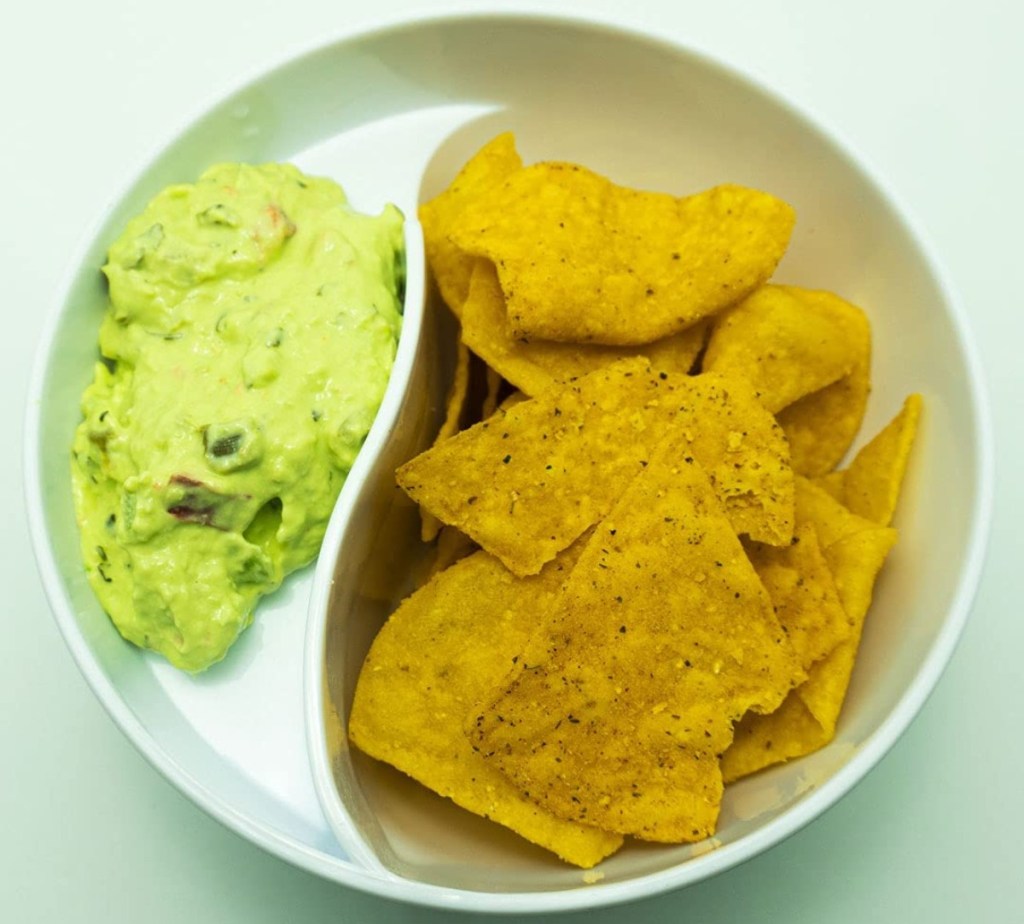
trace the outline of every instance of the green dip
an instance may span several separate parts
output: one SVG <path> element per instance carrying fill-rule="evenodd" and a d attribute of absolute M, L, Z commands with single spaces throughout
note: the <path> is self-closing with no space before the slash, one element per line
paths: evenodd
<path fill-rule="evenodd" d="M 164 654 L 176 667 L 199 672 L 219 660 L 251 620 L 257 599 L 278 587 L 285 575 L 316 558 L 336 498 L 378 409 L 391 371 L 400 329 L 404 275 L 403 218 L 393 205 L 376 218 L 356 213 L 335 182 L 305 176 L 293 166 L 224 164 L 211 168 L 193 185 L 176 185 L 161 192 L 111 246 L 105 268 L 111 300 L 100 330 L 101 361 L 81 401 L 84 420 L 76 431 L 71 469 L 86 572 L 100 601 L 125 639 Z"/>

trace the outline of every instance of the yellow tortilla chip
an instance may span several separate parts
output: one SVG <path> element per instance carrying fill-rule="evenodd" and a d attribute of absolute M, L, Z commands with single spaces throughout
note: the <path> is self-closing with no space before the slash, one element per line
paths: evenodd
<path fill-rule="evenodd" d="M 516 390 L 511 393 L 501 401 L 495 413 L 500 413 L 506 411 L 519 404 L 527 400 L 529 396 L 520 390 Z"/>
<path fill-rule="evenodd" d="M 829 743 L 831 736 L 827 735 L 821 725 L 810 712 L 798 694 L 793 690 L 776 711 L 766 715 L 750 712 L 736 725 L 734 739 L 731 745 L 722 755 L 721 768 L 724 783 L 728 784 L 770 766 L 810 754 Z"/>
<path fill-rule="evenodd" d="M 438 532 L 433 561 L 430 568 L 428 577 L 444 570 L 478 549 L 477 545 L 468 537 L 452 526 L 442 526 Z"/>
<path fill-rule="evenodd" d="M 857 335 L 863 323 L 863 312 L 831 293 L 770 284 L 762 286 L 738 304 L 716 318 L 701 369 L 746 377 L 754 386 L 763 404 L 774 413 L 806 395 L 832 384 L 850 373 L 859 360 Z"/>
<path fill-rule="evenodd" d="M 434 442 L 434 446 L 450 437 L 460 430 L 460 423 L 465 413 L 469 392 L 470 352 L 462 341 L 457 344 L 456 365 L 446 404 L 446 414 Z M 421 509 L 421 537 L 424 542 L 431 542 L 436 538 L 441 525 L 439 520 L 427 511 Z"/>
<path fill-rule="evenodd" d="M 419 208 L 419 219 L 423 231 L 425 255 L 442 297 L 451 310 L 458 316 L 467 293 L 474 258 L 464 252 L 449 239 L 449 229 L 454 219 L 472 199 L 520 168 L 522 161 L 515 149 L 514 135 L 505 133 L 494 138 L 467 162 L 448 189 Z"/>
<path fill-rule="evenodd" d="M 501 374 L 487 363 L 485 372 L 486 388 L 481 407 L 481 420 L 486 419 L 493 415 L 499 404 L 499 394 L 504 380 Z"/>
<path fill-rule="evenodd" d="M 771 712 L 803 674 L 768 599 L 700 465 L 687 456 L 687 439 L 676 427 L 587 542 L 551 621 L 530 642 L 508 681 L 467 727 L 474 746 L 532 799 L 559 817 L 660 842 L 696 841 L 713 834 L 723 791 L 717 756 L 730 744 L 733 723 L 749 709 Z"/>
<path fill-rule="evenodd" d="M 608 512 L 630 477 L 642 468 L 669 421 L 678 420 L 687 440 L 687 452 L 704 464 L 736 530 L 770 543 L 789 543 L 793 527 L 793 483 L 782 432 L 745 381 L 709 375 L 681 376 L 653 372 L 643 358 L 619 361 L 564 386 L 547 391 L 461 433 L 404 464 L 397 472 L 397 481 L 410 496 L 444 522 L 456 526 L 505 563 L 515 574 L 533 574 Z"/>
<path fill-rule="evenodd" d="M 850 625 L 849 633 L 835 648 L 809 668 L 807 680 L 790 693 L 782 707 L 771 715 L 748 714 L 737 726 L 735 740 L 722 757 L 723 780 L 729 782 L 777 763 L 813 752 L 832 741 L 852 673 L 865 618 L 869 609 L 876 577 L 897 538 L 896 530 L 881 527 L 846 510 L 826 492 L 804 479 L 797 479 L 797 512 L 799 524 L 811 523 L 822 538 L 824 557 L 834 578 L 836 590 Z"/>
<path fill-rule="evenodd" d="M 840 503 L 844 502 L 844 486 L 845 472 L 842 470 L 836 470 L 825 474 L 808 479 L 811 483 L 823 490 Z"/>
<path fill-rule="evenodd" d="M 675 404 L 669 407 L 675 411 L 689 450 L 705 469 L 735 531 L 754 540 L 774 545 L 788 545 L 793 537 L 794 521 L 794 485 L 786 441 L 780 427 L 759 401 L 750 383 L 744 379 L 712 373 L 682 378 L 677 384 Z"/>
<path fill-rule="evenodd" d="M 366 754 L 388 763 L 471 812 L 490 818 L 575 864 L 587 869 L 615 851 L 622 842 L 621 836 L 559 819 L 537 806 L 472 748 L 464 732 L 464 722 L 498 678 L 510 670 L 536 624 L 537 614 L 549 606 L 568 573 L 577 551 L 572 549 L 534 578 L 516 579 L 494 558 L 481 551 L 445 570 L 403 602 L 377 636 L 360 672 L 349 723 L 349 738 Z"/>
<path fill-rule="evenodd" d="M 897 532 L 890 528 L 874 526 L 836 541 L 825 550 L 826 557 L 833 572 L 841 599 L 849 617 L 854 623 L 853 634 L 810 670 L 808 680 L 796 691 L 831 740 L 833 735 L 852 673 L 866 615 L 870 607 L 876 577 L 897 539 Z"/>
<path fill-rule="evenodd" d="M 493 264 L 481 258 L 474 267 L 468 294 L 462 308 L 463 338 L 470 348 L 506 379 L 528 395 L 535 395 L 557 383 L 564 383 L 624 357 L 645 355 L 656 370 L 683 373 L 690 371 L 705 339 L 706 325 L 698 324 L 678 334 L 654 343 L 636 347 L 619 347 L 590 344 L 561 343 L 547 340 L 515 340 L 507 334 L 505 299 Z"/>
<path fill-rule="evenodd" d="M 624 345 L 648 343 L 675 334 L 747 295 L 770 277 L 787 247 L 795 219 L 791 206 L 769 194 L 735 185 L 722 185 L 685 198 L 624 188 L 579 165 L 548 161 L 521 169 L 481 193 L 454 217 L 450 239 L 460 248 L 494 262 L 506 297 L 510 337 Z"/>
<path fill-rule="evenodd" d="M 895 511 L 915 436 L 922 406 L 922 397 L 913 393 L 906 400 L 899 414 L 881 431 L 857 453 L 844 475 L 843 484 L 843 501 L 851 511 L 884 526 L 890 523 Z"/>
<path fill-rule="evenodd" d="M 805 396 L 781 410 L 777 417 L 789 441 L 794 471 L 802 475 L 817 476 L 832 471 L 844 457 L 861 426 L 870 388 L 871 332 L 867 317 L 860 313 L 860 322 L 850 338 L 857 352 L 857 361 L 851 372 L 831 385 Z"/>
<path fill-rule="evenodd" d="M 397 469 L 398 484 L 416 501 L 446 523 L 456 526 L 520 575 L 534 574 L 607 512 L 626 481 L 636 472 L 649 450 L 650 431 L 657 411 L 646 406 L 658 393 L 659 380 L 648 371 L 645 359 L 620 362 L 498 414 L 420 455 Z"/>
<path fill-rule="evenodd" d="M 805 670 L 829 653 L 852 632 L 852 625 L 840 601 L 832 575 L 812 524 L 804 523 L 797 526 L 791 544 L 781 548 L 753 542 L 746 546 L 750 561 L 766 589 L 779 619 Z"/>
<path fill-rule="evenodd" d="M 827 492 L 807 478 L 798 475 L 795 479 L 795 502 L 797 523 L 811 523 L 816 531 L 822 548 L 826 550 L 837 541 L 859 532 L 872 529 L 877 525 L 854 514 Z"/>
<path fill-rule="evenodd" d="M 445 418 L 435 439 L 435 444 L 444 441 L 459 431 L 465 413 L 469 395 L 470 367 L 470 352 L 464 342 L 460 341 L 456 348 L 456 365 L 451 386 L 447 397 Z"/>

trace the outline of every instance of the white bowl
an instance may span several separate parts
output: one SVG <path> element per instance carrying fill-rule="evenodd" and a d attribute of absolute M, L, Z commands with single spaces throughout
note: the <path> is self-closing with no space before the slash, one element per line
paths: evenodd
<path fill-rule="evenodd" d="M 938 679 L 961 631 L 979 576 L 991 504 L 991 442 L 978 365 L 956 297 L 908 219 L 862 166 L 807 119 L 752 82 L 682 47 L 621 28 L 550 16 L 505 14 L 423 19 L 378 30 L 319 48 L 259 77 L 197 119 L 161 152 L 109 211 L 75 262 L 42 342 L 27 415 L 26 477 L 33 537 L 45 586 L 64 637 L 93 689 L 128 736 L 161 772 L 206 810 L 267 850 L 321 875 L 380 895 L 442 907 L 508 911 L 563 910 L 623 901 L 685 885 L 732 866 L 783 839 L 836 801 L 877 762 L 907 726 Z M 836 290 L 870 312 L 875 332 L 874 386 L 864 433 L 873 434 L 911 390 L 925 394 L 926 413 L 898 521 L 902 537 L 881 579 L 836 741 L 818 754 L 729 787 L 715 848 L 630 846 L 601 866 L 603 878 L 595 884 L 384 768 L 348 759 L 342 725 L 356 668 L 415 557 L 410 513 L 389 481 L 394 463 L 425 442 L 438 413 L 448 365 L 435 344 L 444 315 L 428 304 L 421 324 L 412 304 L 386 402 L 335 511 L 316 571 L 298 576 L 259 609 L 255 623 L 221 666 L 200 678 L 188 678 L 123 642 L 99 608 L 83 576 L 71 503 L 68 453 L 82 389 L 90 377 L 104 292 L 97 272 L 106 246 L 131 214 L 164 184 L 194 177 L 213 161 L 287 159 L 340 180 L 358 206 L 371 209 L 390 199 L 412 216 L 417 202 L 437 192 L 478 145 L 506 127 L 515 130 L 524 159 L 575 159 L 624 183 L 682 193 L 727 181 L 762 187 L 791 201 L 798 211 L 797 231 L 777 279 Z M 364 567 L 386 525 L 389 573 L 368 574 Z M 341 720 L 324 708 L 328 685 Z"/>

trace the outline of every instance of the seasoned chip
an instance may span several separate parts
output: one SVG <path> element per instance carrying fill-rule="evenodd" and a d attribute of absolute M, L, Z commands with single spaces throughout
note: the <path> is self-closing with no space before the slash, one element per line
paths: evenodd
<path fill-rule="evenodd" d="M 716 319 L 702 364 L 702 369 L 747 377 L 755 387 L 763 404 L 774 413 L 806 395 L 832 384 L 850 373 L 859 360 L 857 334 L 863 324 L 863 312 L 831 293 L 788 286 L 764 285 Z"/>
<path fill-rule="evenodd" d="M 809 481 L 827 493 L 834 499 L 841 503 L 844 501 L 844 486 L 845 472 L 842 470 L 835 470 L 828 473 L 810 478 Z"/>
<path fill-rule="evenodd" d="M 736 726 L 732 745 L 722 754 L 721 767 L 724 782 L 728 784 L 772 765 L 812 753 L 827 744 L 832 740 L 808 709 L 796 691 L 791 691 L 777 711 L 765 715 L 749 712 Z"/>
<path fill-rule="evenodd" d="M 437 534 L 433 560 L 430 567 L 429 577 L 444 570 L 450 566 L 478 549 L 477 545 L 468 537 L 452 526 L 442 526 Z"/>
<path fill-rule="evenodd" d="M 795 502 L 797 522 L 813 524 L 822 548 L 826 550 L 837 541 L 858 532 L 873 528 L 876 524 L 854 514 L 827 492 L 807 478 L 798 475 L 795 479 Z"/>
<path fill-rule="evenodd" d="M 749 709 L 771 712 L 803 676 L 795 655 L 703 469 L 688 455 L 687 440 L 676 426 L 650 463 L 633 481 L 585 546 L 551 621 L 532 638 L 511 677 L 468 726 L 469 737 L 482 754 L 534 800 L 557 816 L 660 842 L 696 841 L 713 834 L 723 790 L 717 756 L 730 744 L 733 723 Z"/>
<path fill-rule="evenodd" d="M 499 404 L 499 396 L 504 380 L 501 374 L 487 363 L 485 376 L 486 382 L 486 389 L 481 408 L 481 421 L 489 418 L 496 410 Z"/>
<path fill-rule="evenodd" d="M 621 836 L 559 819 L 540 808 L 473 750 L 464 732 L 464 720 L 498 678 L 508 672 L 536 625 L 537 613 L 545 610 L 562 584 L 579 550 L 571 549 L 534 578 L 515 578 L 494 558 L 480 551 L 443 571 L 401 604 L 375 639 L 359 676 L 349 723 L 349 738 L 364 752 L 395 767 L 471 812 L 493 819 L 577 865 L 589 868 L 619 848 Z"/>
<path fill-rule="evenodd" d="M 685 198 L 624 188 L 579 165 L 546 161 L 516 171 L 480 193 L 454 217 L 450 239 L 464 251 L 488 258 L 495 264 L 507 302 L 509 336 L 518 338 L 624 345 L 648 343 L 675 334 L 747 295 L 770 277 L 786 249 L 795 220 L 790 205 L 766 193 L 733 185 L 719 186 Z"/>
<path fill-rule="evenodd" d="M 504 412 L 521 403 L 528 400 L 528 396 L 523 392 L 519 390 L 515 390 L 502 400 L 497 408 L 496 413 Z"/>
<path fill-rule="evenodd" d="M 571 384 L 519 404 L 425 452 L 398 469 L 397 481 L 411 497 L 439 518 L 465 532 L 517 574 L 533 574 L 604 515 L 647 454 L 657 410 L 648 406 L 659 394 L 660 381 L 649 373 L 645 359 L 616 363 Z"/>
<path fill-rule="evenodd" d="M 921 395 L 913 394 L 907 398 L 900 413 L 881 431 L 857 453 L 844 475 L 843 486 L 843 501 L 851 511 L 884 526 L 892 521 L 915 436 L 922 405 Z"/>
<path fill-rule="evenodd" d="M 470 369 L 470 351 L 462 341 L 457 344 L 456 363 L 452 383 L 447 396 L 445 418 L 435 439 L 436 444 L 449 438 L 459 431 L 461 423 L 465 413 L 469 395 Z"/>
<path fill-rule="evenodd" d="M 850 625 L 848 636 L 808 669 L 808 679 L 791 693 L 778 711 L 770 715 L 747 714 L 737 727 L 735 741 L 722 757 L 723 778 L 729 782 L 773 764 L 813 752 L 832 740 L 853 669 L 865 618 L 870 605 L 875 579 L 896 539 L 896 531 L 879 526 L 846 510 L 826 492 L 804 479 L 797 479 L 797 518 L 799 524 L 811 523 L 822 540 L 825 559 L 834 578 L 836 590 Z"/>
<path fill-rule="evenodd" d="M 419 216 L 424 238 L 425 254 L 443 299 L 455 314 L 459 315 L 468 290 L 474 258 L 462 252 L 449 238 L 449 230 L 453 221 L 468 202 L 521 167 L 522 161 L 515 149 L 514 136 L 510 133 L 504 133 L 494 138 L 466 163 L 449 188 L 419 208 Z"/>
<path fill-rule="evenodd" d="M 793 485 L 784 438 L 770 414 L 757 401 L 748 382 L 710 375 L 683 376 L 652 372 L 645 359 L 625 359 L 513 407 L 414 458 L 397 471 L 398 482 L 411 497 L 444 522 L 458 527 L 518 574 L 532 574 L 607 513 L 629 480 L 646 462 L 666 423 L 678 419 L 685 435 L 688 456 L 696 457 L 706 468 L 736 530 L 760 541 L 782 544 L 791 540 L 793 524 Z"/>
<path fill-rule="evenodd" d="M 712 373 L 683 378 L 677 386 L 676 413 L 690 451 L 707 472 L 735 531 L 757 541 L 775 545 L 788 545 L 792 539 L 794 526 L 793 475 L 786 441 L 780 427 L 759 401 L 750 383 L 744 379 Z"/>
<path fill-rule="evenodd" d="M 681 373 L 685 374 L 693 371 L 698 358 L 705 346 L 711 322 L 704 320 L 677 334 L 666 337 L 648 344 L 632 347 L 633 351 L 646 356 L 655 370 Z"/>
<path fill-rule="evenodd" d="M 564 383 L 624 357 L 645 355 L 656 370 L 683 373 L 689 372 L 703 344 L 707 327 L 700 323 L 678 334 L 653 343 L 634 347 L 619 347 L 590 344 L 561 343 L 547 340 L 515 340 L 507 334 L 505 300 L 493 264 L 481 258 L 474 267 L 468 295 L 462 307 L 463 338 L 473 351 L 525 393 L 535 395 L 557 383 Z"/>
<path fill-rule="evenodd" d="M 824 551 L 835 578 L 837 588 L 847 614 L 854 624 L 852 635 L 810 670 L 808 680 L 796 691 L 830 738 L 834 735 L 836 725 L 850 680 L 866 616 L 871 604 L 875 579 L 897 539 L 897 533 L 893 528 L 873 526 L 838 540 Z"/>
<path fill-rule="evenodd" d="M 461 420 L 465 412 L 469 391 L 470 352 L 462 341 L 457 344 L 456 365 L 451 386 L 448 393 L 446 405 L 446 414 L 434 442 L 435 445 L 449 438 L 459 430 Z M 439 520 L 427 511 L 421 509 L 421 537 L 424 542 L 433 541 L 437 536 L 441 525 Z"/>
<path fill-rule="evenodd" d="M 781 410 L 777 415 L 789 441 L 794 471 L 804 475 L 817 476 L 832 471 L 843 458 L 860 429 L 870 389 L 871 332 L 867 317 L 860 313 L 857 330 L 851 332 L 851 341 L 857 353 L 857 361 L 851 372 L 831 385 L 805 396 Z"/>
<path fill-rule="evenodd" d="M 748 555 L 772 602 L 776 613 L 805 670 L 829 653 L 852 632 L 852 625 L 840 601 L 833 577 L 821 548 L 813 525 L 809 522 L 799 524 L 790 545 L 781 548 L 753 542 L 746 546 Z"/>

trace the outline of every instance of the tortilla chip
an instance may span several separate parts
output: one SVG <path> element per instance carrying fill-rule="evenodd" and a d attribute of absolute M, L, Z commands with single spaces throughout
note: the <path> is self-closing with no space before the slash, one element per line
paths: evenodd
<path fill-rule="evenodd" d="M 794 520 L 794 485 L 786 441 L 780 427 L 759 401 L 751 385 L 744 379 L 712 373 L 683 378 L 677 385 L 676 417 L 683 431 L 689 450 L 706 471 L 736 533 L 773 545 L 788 545 L 793 538 Z"/>
<path fill-rule="evenodd" d="M 923 401 L 920 395 L 912 394 L 906 400 L 900 413 L 881 431 L 857 453 L 844 475 L 843 488 L 843 499 L 846 506 L 855 513 L 884 526 L 890 523 L 895 511 L 915 436 Z"/>
<path fill-rule="evenodd" d="M 735 306 L 716 318 L 702 365 L 703 371 L 715 371 L 747 377 L 755 387 L 763 404 L 774 413 L 806 395 L 819 390 L 850 374 L 858 360 L 857 334 L 863 322 L 862 312 L 832 293 L 770 284 L 761 287 Z"/>
<path fill-rule="evenodd" d="M 435 439 L 435 444 L 444 441 L 459 431 L 466 412 L 469 394 L 471 352 L 461 340 L 456 347 L 456 365 L 451 386 L 447 396 L 445 417 Z"/>
<path fill-rule="evenodd" d="M 897 531 L 879 526 L 846 510 L 827 493 L 804 479 L 797 478 L 797 523 L 812 523 L 822 540 L 824 557 L 834 578 L 836 590 L 850 625 L 848 636 L 823 658 L 809 668 L 807 681 L 791 692 L 778 712 L 768 716 L 750 714 L 737 726 L 735 740 L 722 759 L 723 780 L 729 782 L 777 763 L 813 752 L 832 741 L 852 673 L 866 615 L 870 606 L 875 579 L 896 539 Z"/>
<path fill-rule="evenodd" d="M 746 296 L 770 277 L 788 245 L 795 218 L 792 208 L 771 194 L 727 184 L 685 198 L 624 188 L 581 166 L 548 161 L 518 170 L 484 191 L 454 217 L 450 239 L 464 250 L 494 262 L 507 300 L 509 337 L 632 346 L 671 336 Z"/>
<path fill-rule="evenodd" d="M 499 404 L 499 394 L 504 381 L 501 374 L 489 364 L 486 367 L 486 391 L 481 406 L 481 420 L 485 420 L 494 414 Z"/>
<path fill-rule="evenodd" d="M 759 543 L 749 543 L 747 553 L 772 602 L 777 616 L 796 652 L 802 666 L 806 669 L 835 649 L 839 642 L 850 636 L 852 627 L 838 595 L 835 583 L 812 524 L 803 522 L 796 528 L 792 544 L 784 547 L 775 547 Z"/>
<path fill-rule="evenodd" d="M 434 442 L 434 446 L 450 437 L 460 430 L 460 423 L 465 413 L 469 392 L 470 352 L 462 341 L 457 344 L 456 365 L 452 383 L 448 392 L 445 416 Z M 421 537 L 424 542 L 431 542 L 436 538 L 441 525 L 439 520 L 427 511 L 421 509 Z"/>
<path fill-rule="evenodd" d="M 795 655 L 702 467 L 688 455 L 687 438 L 675 427 L 649 464 L 633 481 L 583 549 L 551 621 L 530 642 L 508 681 L 468 727 L 474 745 L 532 799 L 557 816 L 650 840 L 673 843 L 699 840 L 714 833 L 723 788 L 717 757 L 731 742 L 733 723 L 750 709 L 772 712 L 802 675 Z"/>
<path fill-rule="evenodd" d="M 655 370 L 685 374 L 695 372 L 698 359 L 704 349 L 710 328 L 710 321 L 705 319 L 677 334 L 637 347 L 633 347 L 634 351 L 646 356 Z"/>
<path fill-rule="evenodd" d="M 657 371 L 688 373 L 703 345 L 707 327 L 699 323 L 677 335 L 640 347 L 619 347 L 590 344 L 562 343 L 544 340 L 515 340 L 507 334 L 505 300 L 494 265 L 481 258 L 474 267 L 468 295 L 462 307 L 463 338 L 473 351 L 501 373 L 503 377 L 529 395 L 535 395 L 557 383 L 564 383 L 628 356 L 646 355 Z"/>
<path fill-rule="evenodd" d="M 508 410 L 517 405 L 526 401 L 530 397 L 520 390 L 515 390 L 502 400 L 497 408 L 496 413 L 500 413 Z"/>
<path fill-rule="evenodd" d="M 638 469 L 646 455 L 656 409 L 646 407 L 658 393 L 659 380 L 648 372 L 646 361 L 638 359 L 611 365 L 568 386 L 522 403 L 463 432 L 420 455 L 398 469 L 397 482 L 415 500 L 446 523 L 458 527 L 519 575 L 534 574 L 607 512 L 623 485 Z"/>
<path fill-rule="evenodd" d="M 793 485 L 784 438 L 770 414 L 758 403 L 748 383 L 719 376 L 677 376 L 653 372 L 643 358 L 623 360 L 515 406 L 425 452 L 399 468 L 397 478 L 404 491 L 441 520 L 459 528 L 519 575 L 533 574 L 608 512 L 629 479 L 644 465 L 668 422 L 679 419 L 691 454 L 705 465 L 736 529 L 762 542 L 789 543 L 793 526 Z"/>
<path fill-rule="evenodd" d="M 442 526 L 438 533 L 433 562 L 431 564 L 428 576 L 432 577 L 478 549 L 477 545 L 468 537 L 452 526 Z"/>
<path fill-rule="evenodd" d="M 831 739 L 794 690 L 776 711 L 766 716 L 750 712 L 736 725 L 733 743 L 722 756 L 721 769 L 724 783 L 728 784 L 773 765 L 810 754 L 827 744 Z"/>
<path fill-rule="evenodd" d="M 474 258 L 465 253 L 449 239 L 449 228 L 456 217 L 470 201 L 520 168 L 522 161 L 515 149 L 514 135 L 509 132 L 497 136 L 477 152 L 464 166 L 448 189 L 419 208 L 419 218 L 424 238 L 425 255 L 442 297 L 451 310 L 458 316 L 467 294 Z"/>
<path fill-rule="evenodd" d="M 832 471 L 844 457 L 861 426 L 870 388 L 871 331 L 866 315 L 859 314 L 860 322 L 850 338 L 857 352 L 857 361 L 851 373 L 819 391 L 809 394 L 786 407 L 778 413 L 777 418 L 789 441 L 794 472 L 809 476 L 817 476 Z"/>
<path fill-rule="evenodd" d="M 404 601 L 377 636 L 360 672 L 349 723 L 349 738 L 366 754 L 388 763 L 469 811 L 498 822 L 570 862 L 587 869 L 615 851 L 623 841 L 620 836 L 559 819 L 535 805 L 472 748 L 464 733 L 464 721 L 493 685 L 494 678 L 506 674 L 536 626 L 537 614 L 550 605 L 579 551 L 572 549 L 534 578 L 516 579 L 494 558 L 480 551 L 444 571 Z"/>
<path fill-rule="evenodd" d="M 823 489 L 805 477 L 797 476 L 795 480 L 795 502 L 797 523 L 811 523 L 816 530 L 821 546 L 825 550 L 836 542 L 858 532 L 874 528 L 876 524 L 854 514 Z"/>
<path fill-rule="evenodd" d="M 808 479 L 811 483 L 828 493 L 831 497 L 841 503 L 844 501 L 844 488 L 845 472 L 842 470 L 836 470 L 825 474 Z"/>
<path fill-rule="evenodd" d="M 865 619 L 871 603 L 876 578 L 897 539 L 897 531 L 890 528 L 873 526 L 836 541 L 824 551 L 833 573 L 842 603 L 854 625 L 852 635 L 810 670 L 808 680 L 796 691 L 830 738 L 834 735 L 835 729 L 852 673 Z"/>

